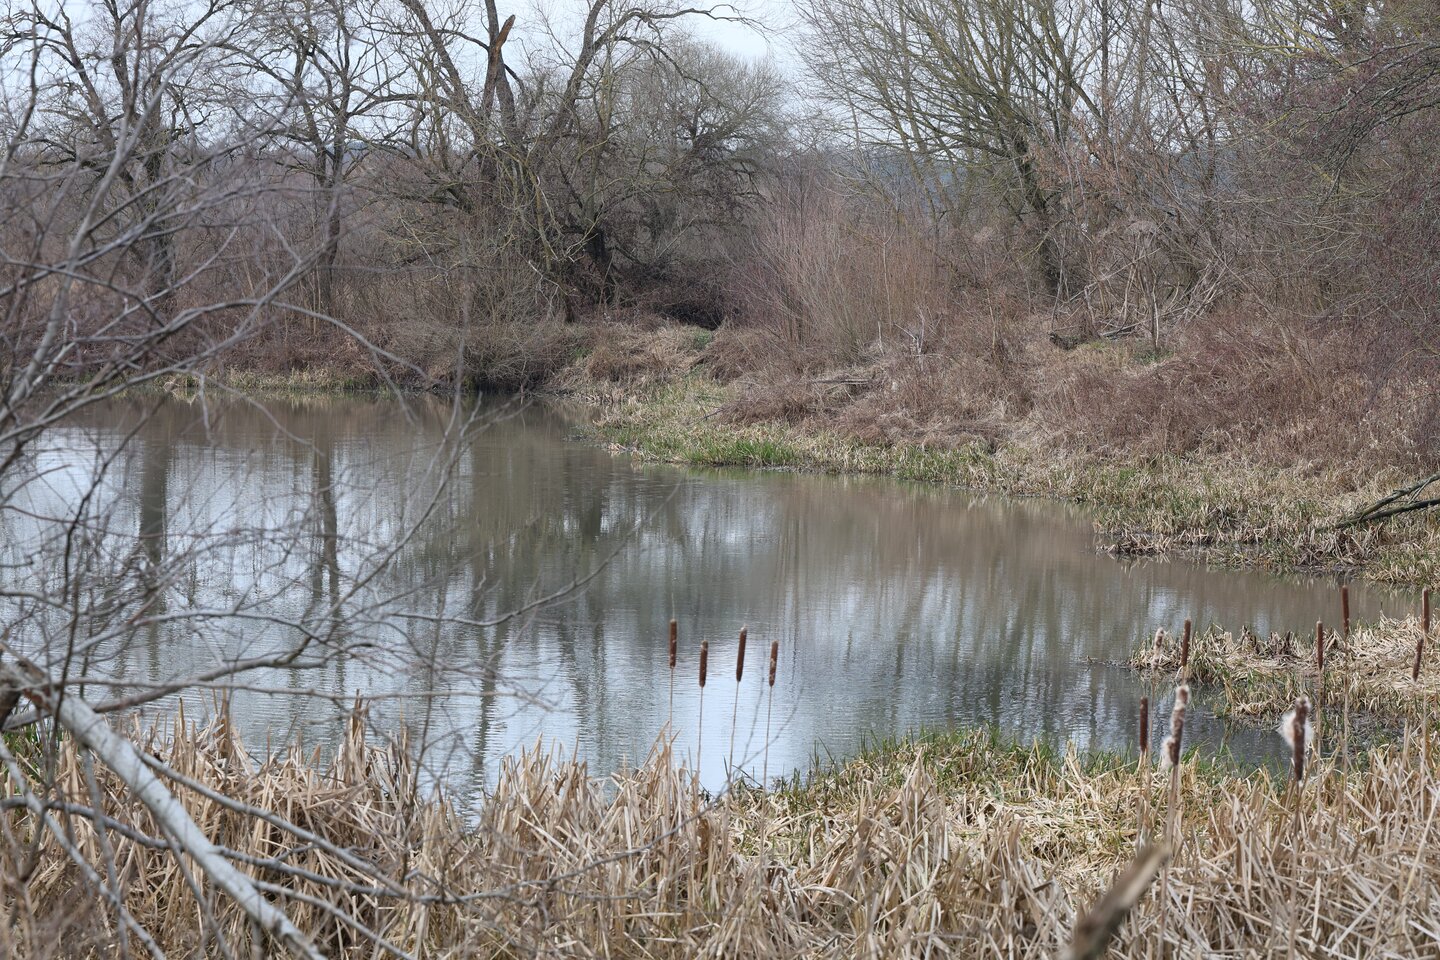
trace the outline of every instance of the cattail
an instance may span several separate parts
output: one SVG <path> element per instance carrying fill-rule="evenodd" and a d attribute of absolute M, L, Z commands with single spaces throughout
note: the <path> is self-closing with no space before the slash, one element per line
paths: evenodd
<path fill-rule="evenodd" d="M 669 622 L 669 639 L 668 644 L 669 666 L 669 702 L 667 723 L 673 723 L 674 690 L 678 643 L 678 625 L 676 620 L 672 618 Z"/>
<path fill-rule="evenodd" d="M 1147 843 L 1150 826 L 1150 791 L 1148 783 L 1148 776 L 1150 760 L 1150 720 L 1149 711 L 1150 701 L 1148 696 L 1142 696 L 1140 700 L 1138 737 L 1139 741 L 1139 757 L 1137 771 L 1141 780 L 1139 819 L 1137 834 L 1137 843 L 1142 847 Z"/>
<path fill-rule="evenodd" d="M 1139 727 L 1139 751 L 1142 758 L 1148 754 L 1149 748 L 1149 698 L 1142 696 L 1140 700 Z"/>
<path fill-rule="evenodd" d="M 1180 762 L 1186 709 L 1190 694 L 1188 685 L 1182 683 L 1176 689 L 1176 696 L 1171 718 L 1171 732 L 1162 745 L 1162 760 L 1168 767 L 1177 767 Z"/>
<path fill-rule="evenodd" d="M 1188 618 L 1184 621 L 1180 668 L 1182 672 L 1182 677 L 1188 675 L 1188 662 L 1190 649 L 1192 630 L 1192 621 Z"/>
<path fill-rule="evenodd" d="M 738 703 L 740 692 L 740 684 L 742 680 L 748 631 L 748 627 L 742 627 L 739 636 L 736 667 L 736 681 L 737 685 L 732 710 L 732 725 L 729 749 L 729 759 L 733 769 L 734 753 L 735 734 L 738 723 Z"/>
<path fill-rule="evenodd" d="M 1418 682 L 1421 669 L 1425 645 L 1430 631 L 1430 588 L 1426 587 L 1422 592 L 1422 626 L 1421 633 L 1417 641 L 1414 663 L 1412 669 L 1412 682 Z"/>
<path fill-rule="evenodd" d="M 699 670 L 699 683 L 700 691 L 697 722 L 697 737 L 696 770 L 698 776 L 701 766 L 701 755 L 703 747 L 703 722 L 704 690 L 706 683 L 708 667 L 708 640 L 702 640 L 700 647 Z"/>
<path fill-rule="evenodd" d="M 1347 641 L 1350 633 L 1350 601 L 1348 585 L 1342 585 L 1341 590 L 1342 630 L 1342 637 Z"/>
<path fill-rule="evenodd" d="M 1282 718 L 1278 731 L 1292 751 L 1292 767 L 1297 784 L 1304 780 L 1306 752 L 1314 742 L 1314 730 L 1311 721 L 1311 707 L 1309 699 L 1303 696 L 1296 699 L 1292 707 Z"/>
<path fill-rule="evenodd" d="M 768 782 L 768 751 L 770 740 L 771 719 L 773 708 L 773 692 L 776 676 L 778 660 L 778 639 L 772 641 L 770 648 L 767 690 L 767 705 L 765 739 L 763 751 L 761 786 L 765 786 Z"/>
<path fill-rule="evenodd" d="M 1324 671 L 1324 665 L 1325 643 L 1323 622 L 1317 620 L 1315 638 L 1316 660 L 1317 677 L 1323 679 Z"/>

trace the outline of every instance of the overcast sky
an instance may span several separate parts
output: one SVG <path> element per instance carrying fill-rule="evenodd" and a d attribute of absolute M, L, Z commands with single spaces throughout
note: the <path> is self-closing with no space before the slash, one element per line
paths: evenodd
<path fill-rule="evenodd" d="M 691 20 L 691 29 L 697 35 L 713 42 L 725 50 L 750 60 L 760 60 L 770 57 L 781 67 L 788 70 L 794 65 L 788 35 L 793 29 L 794 11 L 792 0 L 737 0 L 737 9 L 745 16 L 762 22 L 764 32 L 740 23 L 708 21 L 698 17 Z"/>

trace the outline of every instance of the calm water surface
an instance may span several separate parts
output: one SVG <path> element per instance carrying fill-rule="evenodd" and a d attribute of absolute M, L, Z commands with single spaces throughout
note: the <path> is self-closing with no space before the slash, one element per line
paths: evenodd
<path fill-rule="evenodd" d="M 341 652 L 306 670 L 254 670 L 232 704 L 242 733 L 255 746 L 299 735 L 309 743 L 334 743 L 350 697 L 367 697 L 377 728 L 426 742 L 432 768 L 463 790 L 493 784 L 501 757 L 539 741 L 579 752 L 599 773 L 643 756 L 672 713 L 665 633 L 671 616 L 679 621 L 681 658 L 673 692 L 674 736 L 713 787 L 724 782 L 734 715 L 736 764 L 758 773 L 765 736 L 764 660 L 771 640 L 781 641 L 767 764 L 772 775 L 808 766 L 816 753 L 844 756 L 874 738 L 927 727 L 990 724 L 1009 734 L 1107 749 L 1131 747 L 1142 682 L 1118 665 L 1141 637 L 1183 622 L 1301 631 L 1338 616 L 1335 581 L 1210 570 L 1182 561 L 1125 562 L 1095 551 L 1091 521 L 1077 508 L 871 479 L 642 465 L 576 438 L 576 420 L 544 405 L 484 407 L 488 425 L 451 444 L 455 411 L 440 400 L 342 399 L 251 402 L 146 399 L 94 409 L 34 457 L 38 477 L 23 495 L 37 514 L 70 504 L 104 453 L 133 431 L 136 439 L 106 470 L 106 528 L 146 566 L 165 572 L 159 588 L 177 619 L 94 658 L 88 672 L 134 690 L 296 642 L 290 619 L 314 624 L 332 602 L 347 611 Z M 1281 755 L 1282 743 L 1270 733 L 1225 728 L 1201 703 L 1186 733 L 1255 761 Z M 1357 618 L 1400 612 L 1411 599 L 1357 584 L 1351 591 Z M 4 555 L 12 578 L 25 576 L 26 522 L 10 518 Z M 230 605 L 254 615 L 239 623 L 183 620 L 185 612 Z M 492 627 L 484 624 L 589 576 L 582 588 Z M 736 701 L 736 635 L 745 623 L 751 630 L 746 672 Z M 696 673 L 699 640 L 710 643 L 710 676 L 702 709 Z M 366 560 L 377 548 L 393 551 L 394 563 L 375 577 Z"/>

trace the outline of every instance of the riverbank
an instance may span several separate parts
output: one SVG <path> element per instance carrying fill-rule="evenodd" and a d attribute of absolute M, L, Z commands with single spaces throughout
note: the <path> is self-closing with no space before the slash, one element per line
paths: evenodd
<path fill-rule="evenodd" d="M 1391 583 L 1429 583 L 1440 579 L 1440 518 L 1400 517 L 1381 525 L 1336 530 L 1335 524 L 1349 513 L 1385 495 L 1409 479 L 1405 469 L 1382 462 L 1299 460 L 1286 465 L 1257 457 L 1252 450 L 1210 448 L 1185 454 L 1086 450 L 1032 421 L 1018 421 L 1004 430 L 966 430 L 963 423 L 943 439 L 931 427 L 903 426 L 903 397 L 886 406 L 885 386 L 873 383 L 875 371 L 855 372 L 851 380 L 864 380 L 865 397 L 852 396 L 858 388 L 841 375 L 788 385 L 729 375 L 711 340 L 692 331 L 664 331 L 599 347 L 551 381 L 550 391 L 581 399 L 596 410 L 591 434 L 597 439 L 645 460 L 713 466 L 731 465 L 880 475 L 1020 496 L 1043 496 L 1085 504 L 1094 510 L 1098 547 L 1122 555 L 1195 554 L 1214 564 L 1278 570 L 1333 571 Z M 855 406 L 863 400 L 871 412 L 869 420 L 858 424 Z M 888 410 L 901 425 L 878 429 Z"/>
<path fill-rule="evenodd" d="M 1421 955 L 1434 945 L 1432 905 L 1440 896 L 1440 845 L 1427 843 L 1439 751 L 1389 748 L 1351 756 L 1348 772 L 1316 763 L 1300 792 L 1266 771 L 1239 773 L 1186 758 L 1173 774 L 1113 755 L 1091 758 L 1010 744 L 986 733 L 945 733 L 891 743 L 768 792 L 742 785 L 715 798 L 705 795 L 662 740 L 640 768 L 601 779 L 556 756 L 533 752 L 509 761 L 495 790 L 470 806 L 418 790 L 412 746 L 367 743 L 360 714 L 328 770 L 295 746 L 261 758 L 245 753 L 223 721 L 176 736 L 140 737 L 181 779 L 177 795 L 223 854 L 263 882 L 268 894 L 332 958 L 374 957 L 374 936 L 386 941 L 381 956 L 469 957 L 552 951 L 614 957 L 781 956 L 1060 956 L 1089 909 L 1136 853 L 1141 830 L 1171 836 L 1176 856 L 1126 918 L 1111 956 L 1139 958 L 1177 952 L 1270 955 Z M 108 828 L 102 838 L 82 812 L 91 803 L 81 759 L 67 740 L 60 745 L 56 780 L 77 806 L 66 836 L 82 851 L 101 846 L 124 873 L 123 900 L 131 916 L 169 953 L 196 949 L 196 909 L 213 917 L 235 955 L 249 955 L 254 929 L 224 895 L 197 906 L 186 870 L 178 870 L 143 808 L 101 770 Z M 46 840 L 22 902 L 7 890 L 7 909 L 20 919 L 0 933 L 0 946 L 15 957 L 113 955 L 119 939 L 102 897 L 93 896 L 52 840 Z M 29 836 L 31 812 L 10 809 L 11 837 Z M 275 811 L 262 821 L 245 811 Z"/>
<path fill-rule="evenodd" d="M 1345 351 L 1300 351 L 1292 362 L 1336 389 L 1311 397 L 1257 395 L 1295 372 L 1267 367 L 1235 376 L 1209 368 L 1203 343 L 1187 354 L 1156 357 L 1127 344 L 1098 344 L 1067 351 L 1033 336 L 1014 346 L 997 333 L 998 356 L 879 357 L 865 363 L 801 373 L 764 352 L 765 341 L 746 329 L 714 331 L 655 323 L 564 327 L 494 340 L 512 345 L 460 377 L 403 369 L 365 373 L 360 366 L 319 364 L 282 374 L 237 367 L 217 372 L 212 381 L 240 391 L 284 394 L 402 389 L 432 392 L 487 385 L 573 399 L 593 413 L 592 438 L 646 460 L 688 464 L 871 474 L 1017 496 L 1039 496 L 1081 503 L 1093 510 L 1097 548 L 1128 556 L 1190 553 L 1216 565 L 1343 574 L 1403 585 L 1440 582 L 1440 514 L 1400 516 L 1380 525 L 1337 529 L 1340 519 L 1411 481 L 1421 469 L 1414 444 L 1396 422 L 1413 398 L 1391 396 L 1368 404 L 1344 385 L 1342 366 L 1326 381 L 1320 361 Z M 173 378 L 160 386 L 180 393 L 194 389 L 194 379 Z M 1156 401 L 1157 384 L 1177 383 Z"/>

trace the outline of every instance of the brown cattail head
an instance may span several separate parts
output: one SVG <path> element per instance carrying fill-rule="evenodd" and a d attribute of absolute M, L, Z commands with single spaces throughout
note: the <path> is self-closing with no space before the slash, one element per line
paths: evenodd
<path fill-rule="evenodd" d="M 772 641 L 770 649 L 768 677 L 768 686 L 773 687 L 775 683 L 778 659 L 778 639 Z"/>
<path fill-rule="evenodd" d="M 1317 620 L 1315 638 L 1316 662 L 1317 676 L 1323 677 L 1324 671 L 1324 665 L 1325 643 L 1323 622 Z"/>
<path fill-rule="evenodd" d="M 1149 731 L 1149 697 L 1141 697 L 1140 702 L 1139 725 L 1139 751 L 1142 756 L 1148 754 L 1150 738 Z"/>
<path fill-rule="evenodd" d="M 699 672 L 699 685 L 702 689 L 706 683 L 708 667 L 708 640 L 702 640 L 700 647 Z"/>
<path fill-rule="evenodd" d="M 748 627 L 742 627 L 739 636 L 739 641 L 737 654 L 736 675 L 737 684 L 741 681 L 743 673 L 748 632 Z"/>
<path fill-rule="evenodd" d="M 1348 585 L 1342 585 L 1341 592 L 1342 631 L 1342 635 L 1347 641 L 1350 633 L 1350 602 Z"/>
<path fill-rule="evenodd" d="M 1164 742 L 1162 760 L 1170 767 L 1178 766 L 1181 755 L 1185 715 L 1190 693 L 1188 685 L 1182 683 L 1176 689 L 1176 696 L 1171 718 L 1171 732 Z"/>
<path fill-rule="evenodd" d="M 1190 649 L 1192 630 L 1192 621 L 1187 618 L 1184 622 L 1182 643 L 1181 648 L 1181 671 L 1188 669 L 1188 661 Z"/>
<path fill-rule="evenodd" d="M 669 667 L 672 671 L 676 668 L 677 656 L 678 624 L 674 618 L 669 621 L 669 643 L 668 647 L 669 659 Z"/>
<path fill-rule="evenodd" d="M 1296 699 L 1292 707 L 1282 718 L 1278 732 L 1290 747 L 1292 752 L 1292 769 L 1297 783 L 1303 780 L 1305 771 L 1306 753 L 1313 741 L 1314 733 L 1311 721 L 1311 707 L 1309 699 L 1303 696 Z"/>

